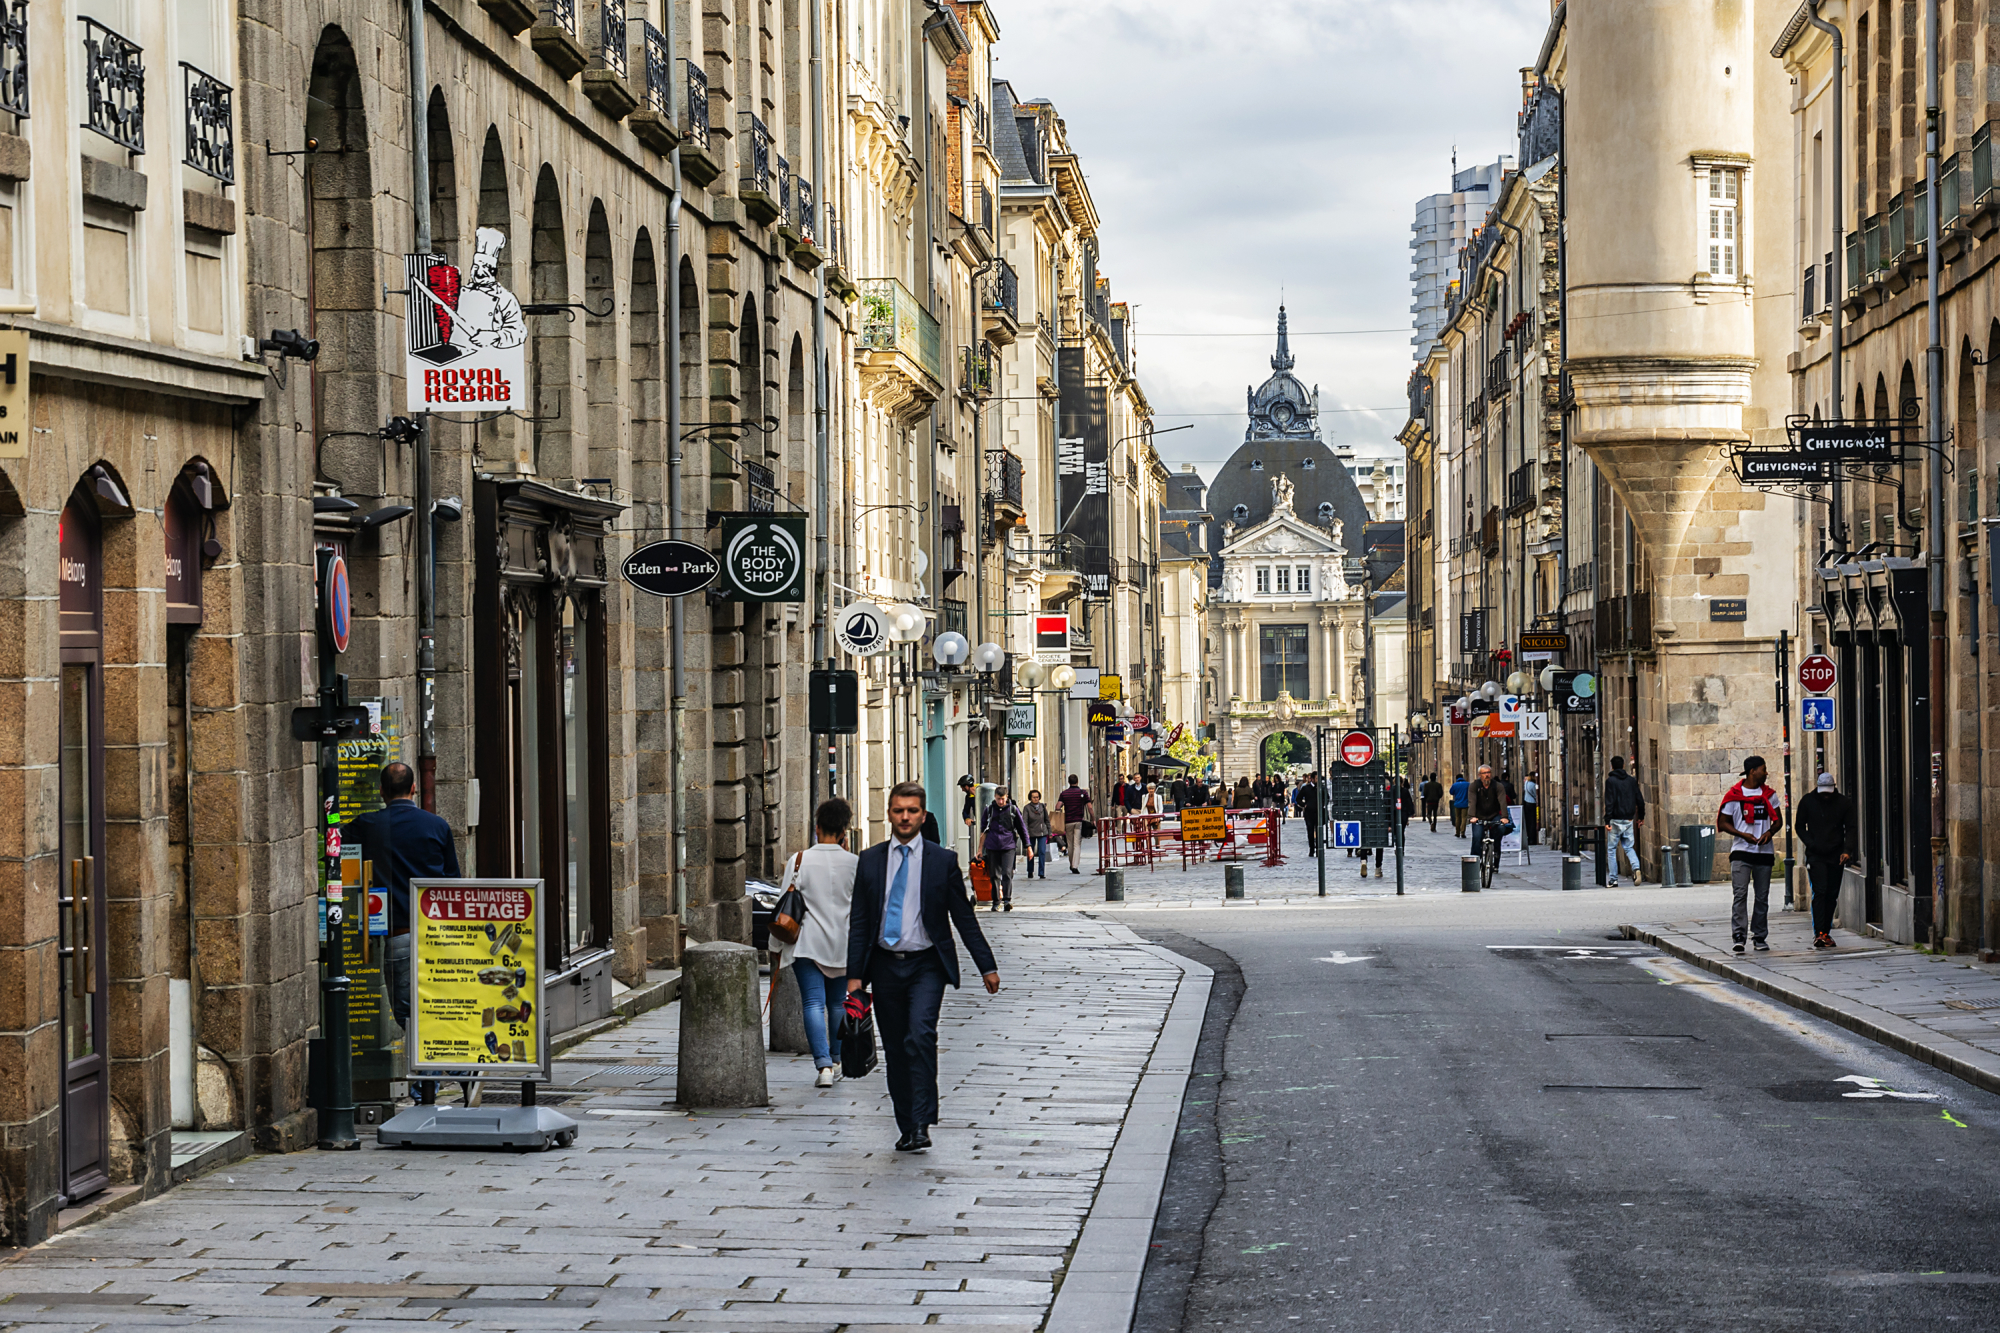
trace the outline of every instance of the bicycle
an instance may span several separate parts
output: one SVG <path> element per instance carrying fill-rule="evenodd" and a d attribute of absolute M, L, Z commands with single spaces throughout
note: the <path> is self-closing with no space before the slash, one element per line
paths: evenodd
<path fill-rule="evenodd" d="M 1495 835 L 1492 824 L 1483 820 L 1480 825 L 1481 831 L 1481 841 L 1479 854 L 1481 885 L 1482 889 L 1490 888 L 1495 870 L 1498 868 L 1500 857 L 1500 838 Z"/>

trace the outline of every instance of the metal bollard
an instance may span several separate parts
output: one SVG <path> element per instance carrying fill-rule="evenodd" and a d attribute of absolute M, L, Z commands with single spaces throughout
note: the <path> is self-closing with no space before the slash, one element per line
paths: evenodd
<path fill-rule="evenodd" d="M 1674 884 L 1679 887 L 1686 887 L 1692 885 L 1691 868 L 1689 862 L 1689 849 L 1686 843 L 1676 843 L 1671 846 L 1671 858 L 1674 870 Z"/>
<path fill-rule="evenodd" d="M 1244 869 L 1239 865 L 1230 865 L 1225 867 L 1225 897 L 1229 899 L 1242 899 L 1244 895 Z"/>
<path fill-rule="evenodd" d="M 1563 858 L 1561 886 L 1562 891 L 1574 891 L 1583 889 L 1583 862 L 1580 856 L 1570 855 Z"/>
<path fill-rule="evenodd" d="M 1105 902 L 1121 902 L 1125 900 L 1124 883 L 1124 871 L 1113 869 L 1105 872 Z"/>
<path fill-rule="evenodd" d="M 1475 856 L 1461 856 L 1461 892 L 1475 893 L 1480 891 L 1480 865 L 1479 858 Z"/>
<path fill-rule="evenodd" d="M 1678 887 L 1685 884 L 1685 848 L 1678 844 L 1661 844 L 1660 849 L 1660 880 L 1662 888 Z"/>

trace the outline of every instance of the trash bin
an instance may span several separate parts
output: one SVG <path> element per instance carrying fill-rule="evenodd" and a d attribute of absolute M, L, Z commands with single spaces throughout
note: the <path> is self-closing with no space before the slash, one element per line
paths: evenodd
<path fill-rule="evenodd" d="M 1716 827 L 1708 825 L 1681 825 L 1678 831 L 1678 842 L 1687 846 L 1689 883 L 1704 884 L 1712 882 L 1716 835 Z"/>

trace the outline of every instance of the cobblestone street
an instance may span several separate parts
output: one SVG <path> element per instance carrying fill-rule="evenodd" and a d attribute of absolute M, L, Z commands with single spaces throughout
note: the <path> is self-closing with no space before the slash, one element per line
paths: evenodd
<path fill-rule="evenodd" d="M 582 1123 L 576 1147 L 531 1155 L 378 1149 L 369 1137 L 357 1154 L 313 1152 L 249 1159 L 19 1256 L 0 1270 L 0 1327 L 31 1328 L 331 1330 L 428 1319 L 467 1329 L 657 1329 L 665 1325 L 807 1333 L 960 1324 L 1024 1331 L 1041 1327 L 1073 1246 L 1091 1278 L 1072 1275 L 1068 1303 L 1135 1288 L 1207 982 L 1187 987 L 1180 965 L 1120 927 L 1069 916 L 1011 916 L 988 926 L 1005 978 L 1002 993 L 949 992 L 940 1032 L 942 1115 L 930 1154 L 900 1155 L 882 1073 L 815 1091 L 810 1057 L 771 1055 L 768 1108 L 689 1115 L 674 1106 L 678 1005 L 669 1006 L 569 1053 L 545 1097 Z M 1147 1151 L 1122 1153 L 1110 1183 L 1105 1172 L 1136 1090 L 1165 1108 L 1133 1119 Z M 1178 992 L 1186 989 L 1194 1017 L 1174 1031 L 1179 1055 L 1155 1050 Z M 1142 1087 L 1150 1066 L 1175 1068 L 1180 1077 Z"/>

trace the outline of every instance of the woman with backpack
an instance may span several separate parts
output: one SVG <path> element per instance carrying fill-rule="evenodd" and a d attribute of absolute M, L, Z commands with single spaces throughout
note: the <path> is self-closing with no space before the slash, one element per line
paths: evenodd
<path fill-rule="evenodd" d="M 1011 892 L 1013 872 L 1019 851 L 1028 845 L 1028 833 L 1019 809 L 1012 804 L 1007 788 L 998 788 L 982 819 L 982 847 L 992 888 L 991 911 L 1011 910 Z"/>
<path fill-rule="evenodd" d="M 821 803 L 815 814 L 816 842 L 790 860 L 780 893 L 796 888 L 804 899 L 804 912 L 795 941 L 783 944 L 779 967 L 790 966 L 801 995 L 805 1028 L 817 1071 L 816 1088 L 832 1087 L 840 1064 L 838 1016 L 845 992 L 851 902 L 859 857 L 845 848 L 853 811 L 846 800 L 836 797 Z M 829 1022 L 829 1009 L 837 1016 Z"/>

